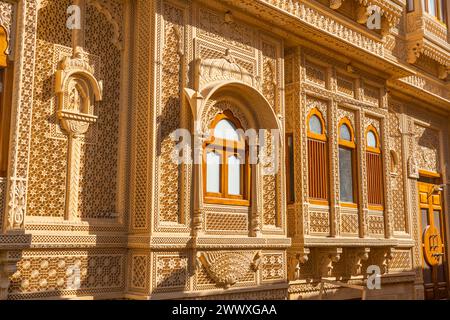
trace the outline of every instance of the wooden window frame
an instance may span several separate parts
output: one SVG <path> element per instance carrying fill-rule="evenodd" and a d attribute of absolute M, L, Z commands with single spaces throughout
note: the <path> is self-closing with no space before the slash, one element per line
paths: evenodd
<path fill-rule="evenodd" d="M 14 73 L 14 64 L 8 61 L 8 57 L 6 54 L 6 50 L 8 47 L 7 34 L 6 29 L 2 26 L 0 26 L 0 46 L 1 50 L 5 50 L 5 52 L 1 52 L 0 72 L 1 82 L 3 85 L 2 91 L 0 94 L 0 177 L 6 177 L 7 173 L 9 150 L 10 131 L 11 119 L 12 89 Z"/>
<path fill-rule="evenodd" d="M 423 0 L 422 3 L 424 6 L 423 10 L 428 14 L 436 19 L 436 20 L 442 24 L 446 27 L 447 27 L 446 22 L 447 22 L 446 3 L 444 0 L 443 5 L 440 4 L 442 4 L 440 0 L 431 0 L 435 2 L 436 11 L 436 15 L 433 14 L 429 12 L 429 0 Z M 443 20 L 440 19 L 441 15 Z"/>
<path fill-rule="evenodd" d="M 210 126 L 210 139 L 203 144 L 203 192 L 204 202 L 208 204 L 230 205 L 239 206 L 250 206 L 251 202 L 250 198 L 251 192 L 251 168 L 249 162 L 249 150 L 244 137 L 239 141 L 226 140 L 214 137 L 214 131 L 218 123 L 223 120 L 230 121 L 236 128 L 236 130 L 243 129 L 239 121 L 230 111 L 226 110 L 215 117 Z M 211 149 L 220 154 L 220 184 L 221 188 L 219 193 L 213 193 L 207 192 L 207 154 Z M 241 165 L 241 189 L 242 195 L 232 195 L 228 194 L 228 158 L 233 155 L 237 155 L 243 161 Z"/>
<path fill-rule="evenodd" d="M 286 156 L 286 177 L 287 203 L 290 204 L 294 204 L 296 200 L 295 193 L 295 180 L 294 163 L 291 163 L 290 155 L 292 151 L 295 158 L 294 138 L 294 134 L 292 133 L 287 133 L 286 136 L 286 151 L 287 149 Z M 289 139 L 291 139 L 292 143 L 292 147 L 289 147 Z M 291 192 L 291 187 L 293 187 L 293 192 Z M 292 181 L 291 178 L 291 174 L 292 176 Z"/>
<path fill-rule="evenodd" d="M 367 160 L 367 154 L 374 154 L 379 156 L 379 158 L 381 169 L 381 175 L 383 172 L 383 163 L 380 137 L 377 130 L 373 125 L 369 125 L 366 130 L 365 135 L 366 157 L 366 165 L 368 167 Z M 384 183 L 384 179 L 382 175 L 380 181 L 380 186 L 379 195 L 381 200 L 381 204 L 373 204 L 369 203 L 369 209 L 376 211 L 384 211 L 384 187 L 385 189 Z M 369 132 L 374 133 L 376 141 L 376 147 L 370 147 L 368 144 L 368 136 Z M 366 167 L 366 172 L 370 168 Z"/>
<path fill-rule="evenodd" d="M 314 142 L 315 141 L 321 142 L 325 144 L 325 150 L 323 155 L 325 159 L 324 162 L 325 167 L 322 171 L 326 173 L 328 172 L 329 164 L 329 159 L 328 140 L 327 135 L 326 124 L 322 114 L 319 109 L 313 108 L 308 115 L 306 123 L 307 128 L 307 132 L 308 146 L 310 141 Z M 326 194 L 326 199 L 317 198 L 311 197 L 311 190 L 309 190 L 308 199 L 309 203 L 319 205 L 325 206 L 329 206 L 329 182 L 328 175 L 326 174 L 322 177 L 316 177 L 317 180 L 321 179 L 322 184 L 325 185 L 325 189 L 321 191 Z M 310 121 L 313 116 L 317 116 L 321 123 L 322 129 L 322 133 L 320 134 L 315 133 L 310 130 Z M 310 166 L 308 168 L 308 182 L 311 178 Z M 312 188 L 311 183 L 309 183 L 309 188 Z M 309 156 L 309 160 L 311 160 Z"/>
<path fill-rule="evenodd" d="M 350 120 L 346 117 L 340 120 L 338 125 L 339 143 L 339 148 L 343 148 L 351 150 L 352 171 L 353 197 L 355 201 L 354 203 L 340 201 L 340 206 L 345 207 L 353 208 L 357 208 L 359 203 L 358 198 L 357 175 L 357 171 L 356 162 L 357 164 L 356 153 L 355 132 L 352 125 Z M 350 132 L 351 138 L 350 142 L 341 138 L 341 129 L 345 124 Z"/>

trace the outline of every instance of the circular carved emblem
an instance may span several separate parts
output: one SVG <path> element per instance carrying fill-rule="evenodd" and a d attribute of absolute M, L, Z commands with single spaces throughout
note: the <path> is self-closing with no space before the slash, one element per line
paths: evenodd
<path fill-rule="evenodd" d="M 443 256 L 443 245 L 441 237 L 439 231 L 436 227 L 432 226 L 428 226 L 424 234 L 424 241 L 423 245 L 424 249 L 424 256 L 427 263 L 431 266 L 438 266 L 441 260 L 441 256 Z"/>

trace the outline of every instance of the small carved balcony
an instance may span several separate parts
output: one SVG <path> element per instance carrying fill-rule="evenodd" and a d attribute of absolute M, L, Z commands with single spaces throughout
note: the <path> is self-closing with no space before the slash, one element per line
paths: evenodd
<path fill-rule="evenodd" d="M 447 24 L 438 18 L 428 13 L 425 8 L 422 8 L 423 2 L 415 0 L 414 5 L 407 14 L 407 20 L 406 37 L 408 45 L 407 49 L 408 51 L 408 62 L 412 64 L 417 63 L 419 58 L 423 56 L 427 57 L 434 61 L 438 64 L 438 77 L 443 80 L 447 79 L 448 73 L 450 69 L 450 48 L 448 28 Z"/>

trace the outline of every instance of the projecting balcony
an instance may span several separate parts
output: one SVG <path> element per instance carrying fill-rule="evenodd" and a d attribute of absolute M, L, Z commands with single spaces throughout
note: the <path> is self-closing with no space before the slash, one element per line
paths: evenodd
<path fill-rule="evenodd" d="M 412 64 L 416 64 L 421 56 L 425 56 L 434 61 L 438 64 L 438 69 L 437 76 L 443 80 L 447 79 L 448 73 L 450 70 L 450 48 L 448 28 L 444 13 L 440 17 L 439 9 L 439 5 L 433 15 L 427 12 L 428 9 L 422 7 L 425 2 L 420 2 L 416 1 L 407 14 L 407 22 L 406 37 L 408 44 L 408 62 Z"/>

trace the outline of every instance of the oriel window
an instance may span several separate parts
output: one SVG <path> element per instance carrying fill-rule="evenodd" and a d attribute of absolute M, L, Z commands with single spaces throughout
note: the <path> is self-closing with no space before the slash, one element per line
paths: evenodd
<path fill-rule="evenodd" d="M 210 139 L 204 145 L 203 171 L 204 197 L 206 203 L 235 205 L 250 206 L 250 167 L 248 161 L 248 149 L 239 120 L 233 116 L 232 112 L 226 111 L 217 116 L 212 123 L 210 127 Z"/>

